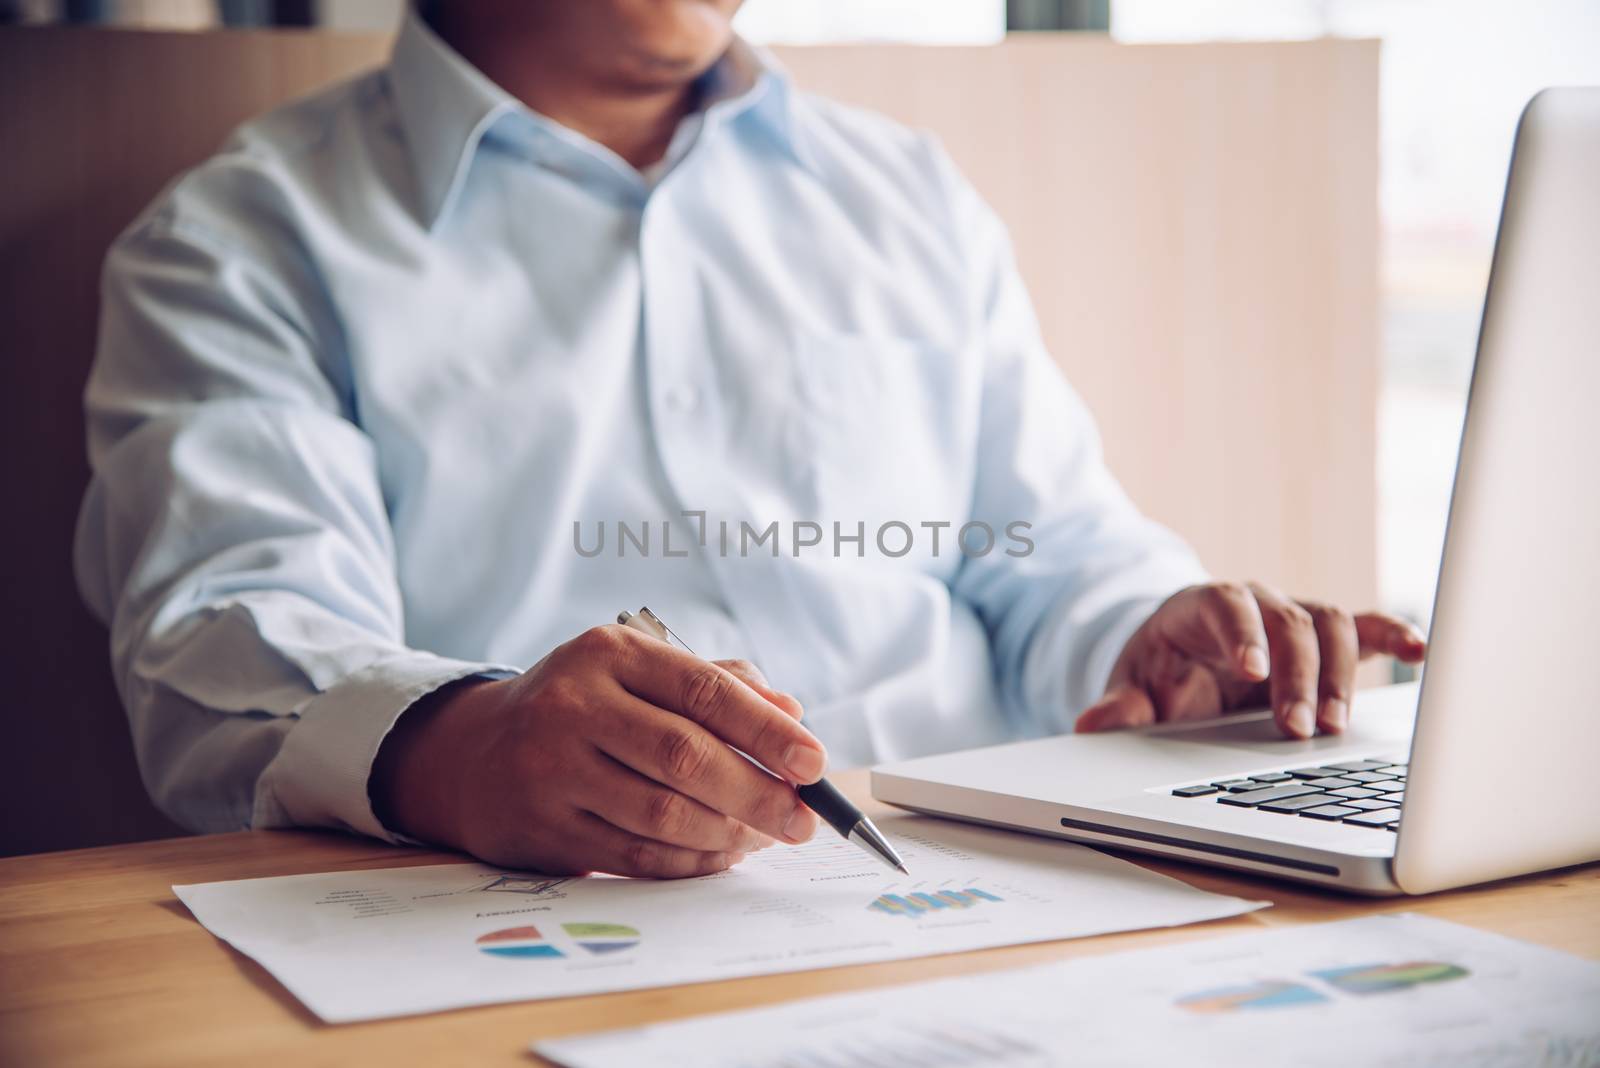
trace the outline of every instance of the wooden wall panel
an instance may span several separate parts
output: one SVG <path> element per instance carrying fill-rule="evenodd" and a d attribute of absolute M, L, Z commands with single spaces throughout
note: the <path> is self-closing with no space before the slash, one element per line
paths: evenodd
<path fill-rule="evenodd" d="M 800 84 L 937 132 L 954 159 L 1007 222 L 1050 349 L 1097 415 L 1112 466 L 1140 505 L 1190 538 L 1215 574 L 1261 578 L 1295 592 L 1368 605 L 1376 598 L 1375 450 L 1377 371 L 1377 44 L 1368 40 L 1132 47 L 1081 35 L 1031 35 L 994 47 L 918 50 L 886 45 L 780 50 Z"/>
<path fill-rule="evenodd" d="M 1296 591 L 1369 603 L 1375 591 L 1376 44 L 1365 42 L 1124 47 L 1102 39 L 1048 35 L 978 49 L 859 46 L 778 50 L 803 85 L 937 131 L 960 166 L 1008 222 L 1050 346 L 1099 417 L 1111 462 L 1140 504 L 1190 537 L 1217 574 L 1258 576 Z M 93 346 L 98 265 L 108 242 L 177 171 L 205 157 L 235 124 L 273 105 L 382 61 L 386 39 L 301 32 L 146 33 L 55 28 L 0 31 L 0 391 L 5 520 L 0 526 L 0 583 L 6 606 L 0 665 L 9 684 L 0 716 L 0 853 L 39 851 L 172 833 L 143 797 L 107 667 L 105 635 L 80 606 L 70 568 L 71 530 L 86 477 L 79 396 Z"/>
<path fill-rule="evenodd" d="M 0 670 L 7 682 L 0 715 L 0 855 L 144 839 L 177 832 L 145 798 L 109 669 L 106 633 L 81 606 L 71 568 L 72 532 L 87 477 L 80 398 L 94 344 L 100 262 L 110 241 L 175 174 L 209 155 L 232 127 L 276 103 L 382 60 L 384 42 L 297 33 L 162 33 L 50 28 L 0 31 L 0 371 L 0 447 L 5 457 L 0 532 L 0 584 L 6 606 L 0 633 Z"/>

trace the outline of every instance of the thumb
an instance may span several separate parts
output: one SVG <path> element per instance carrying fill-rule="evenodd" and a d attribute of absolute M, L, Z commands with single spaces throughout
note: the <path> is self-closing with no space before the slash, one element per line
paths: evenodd
<path fill-rule="evenodd" d="M 1150 725 L 1156 721 L 1156 710 L 1149 696 L 1140 688 L 1125 684 L 1112 687 L 1101 699 L 1081 714 L 1076 721 L 1075 731 L 1085 733 L 1129 728 Z"/>

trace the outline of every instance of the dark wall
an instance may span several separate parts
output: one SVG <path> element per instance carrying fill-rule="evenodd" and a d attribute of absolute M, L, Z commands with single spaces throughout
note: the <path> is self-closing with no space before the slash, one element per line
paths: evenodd
<path fill-rule="evenodd" d="M 80 396 L 94 349 L 99 264 L 110 241 L 172 177 L 208 154 L 237 123 L 288 98 L 378 62 L 386 49 L 384 40 L 289 31 L 172 33 L 50 28 L 0 30 L 0 457 L 0 592 L 4 599 L 0 654 L 0 856 L 160 837 L 180 833 L 149 803 L 138 777 L 126 723 L 111 680 L 106 632 L 81 605 L 71 567 L 72 532 L 87 477 Z"/>

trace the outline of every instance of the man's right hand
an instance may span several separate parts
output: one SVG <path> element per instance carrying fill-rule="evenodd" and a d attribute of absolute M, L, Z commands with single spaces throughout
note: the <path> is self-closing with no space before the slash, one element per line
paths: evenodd
<path fill-rule="evenodd" d="M 817 781 L 826 766 L 825 749 L 799 722 L 802 709 L 792 697 L 771 690 L 755 667 L 739 660 L 711 663 L 618 624 L 594 628 L 559 647 L 526 672 L 508 680 L 468 680 L 445 687 L 405 712 L 379 750 L 369 785 L 375 810 L 386 827 L 416 839 L 461 849 L 493 864 L 552 873 L 604 872 L 628 876 L 685 877 L 720 871 L 775 840 L 800 843 L 813 835 L 818 819 L 798 798 L 792 784 Z M 734 746 L 774 771 L 771 775 L 734 751 Z"/>

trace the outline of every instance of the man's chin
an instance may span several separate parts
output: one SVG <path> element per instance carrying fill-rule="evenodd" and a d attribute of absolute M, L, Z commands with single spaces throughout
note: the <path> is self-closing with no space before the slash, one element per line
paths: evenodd
<path fill-rule="evenodd" d="M 734 33 L 729 15 L 703 0 L 679 0 L 668 5 L 670 12 L 662 20 L 668 24 L 652 27 L 625 59 L 628 75 L 644 86 L 659 88 L 678 86 L 693 80 L 708 71 L 727 50 L 733 39 Z"/>
<path fill-rule="evenodd" d="M 733 39 L 731 28 L 726 34 L 710 38 L 693 48 L 676 49 L 672 51 L 640 52 L 631 56 L 625 66 L 624 77 L 639 89 L 668 89 L 680 87 L 694 81 L 711 69 L 726 52 Z"/>

